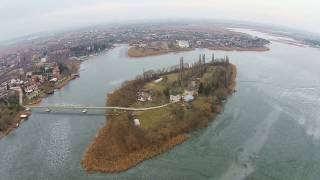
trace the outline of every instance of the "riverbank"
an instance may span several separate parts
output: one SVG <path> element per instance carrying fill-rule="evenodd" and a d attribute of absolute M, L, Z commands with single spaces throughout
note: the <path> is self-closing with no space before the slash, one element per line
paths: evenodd
<path fill-rule="evenodd" d="M 187 51 L 191 51 L 195 49 L 193 48 L 186 48 L 171 50 L 157 50 L 141 48 L 134 47 L 130 47 L 128 50 L 127 55 L 130 57 L 136 58 L 143 57 L 153 56 L 157 56 L 170 53 L 177 53 Z M 261 52 L 265 52 L 270 50 L 270 48 L 265 46 L 266 47 L 252 48 L 247 48 L 229 47 L 208 47 L 207 49 L 211 50 L 226 51 L 242 51 Z"/>
<path fill-rule="evenodd" d="M 184 72 L 186 77 L 190 75 L 186 83 L 194 84 L 192 79 L 197 79 L 195 73 L 201 77 L 200 86 L 204 87 L 205 91 L 199 89 L 199 94 L 193 102 L 178 102 L 167 107 L 160 109 L 134 113 L 127 113 L 123 112 L 115 115 L 112 111 L 108 113 L 106 126 L 102 128 L 86 151 L 81 162 L 85 170 L 89 172 L 99 172 L 112 173 L 121 172 L 131 168 L 144 161 L 167 151 L 184 142 L 189 138 L 189 133 L 197 129 L 205 127 L 222 111 L 223 102 L 228 96 L 234 92 L 236 75 L 236 66 L 226 63 L 222 63 L 217 65 L 208 65 L 202 66 L 200 64 L 188 69 Z M 121 88 L 108 95 L 108 105 L 117 106 L 141 107 L 154 105 L 165 102 L 167 97 L 166 92 L 168 87 L 173 87 L 178 81 L 178 73 L 173 72 L 159 77 L 164 79 L 163 82 L 155 83 L 153 78 L 147 81 L 135 80 L 126 82 Z M 136 94 L 141 89 L 148 89 L 157 95 L 152 96 L 153 102 L 140 103 L 136 101 Z M 134 119 L 140 119 L 141 126 L 137 127 L 133 122 Z M 225 78 L 221 78 L 226 74 L 229 76 L 227 86 L 225 86 Z M 217 90 L 207 88 L 212 83 L 216 85 Z M 215 75 L 219 76 L 216 81 L 212 79 L 208 80 L 208 77 L 214 77 Z M 203 70 L 198 74 L 198 69 Z"/>
<path fill-rule="evenodd" d="M 13 130 L 19 127 L 21 123 L 28 119 L 28 118 L 31 114 L 31 112 L 29 111 L 24 110 L 22 111 L 21 111 L 15 115 L 12 119 L 13 119 L 8 127 L 5 131 L 0 131 L 0 140 L 11 133 Z M 21 118 L 20 115 L 27 115 L 27 118 Z"/>
<path fill-rule="evenodd" d="M 227 51 L 247 51 L 258 52 L 262 52 L 269 51 L 270 49 L 269 47 L 263 46 L 265 47 L 253 48 L 246 48 L 230 47 L 210 47 L 207 49 L 212 50 Z"/>
<path fill-rule="evenodd" d="M 47 91 L 41 92 L 39 96 L 37 98 L 33 99 L 28 102 L 27 101 L 27 105 L 37 105 L 41 103 L 43 99 L 47 97 L 52 94 L 49 92 L 53 92 L 56 90 L 62 89 L 63 87 L 69 84 L 69 82 L 77 78 L 72 76 L 74 75 L 70 75 L 63 78 L 63 79 L 55 83 L 53 88 Z M 78 74 L 80 69 L 81 62 L 77 61 L 75 61 L 74 60 L 73 65 L 75 69 L 75 70 L 74 74 Z"/>
<path fill-rule="evenodd" d="M 132 47 L 131 46 L 128 50 L 127 55 L 130 57 L 138 58 L 139 57 L 155 56 L 170 53 L 175 53 L 187 51 L 191 51 L 195 49 L 193 48 L 179 48 L 172 50 L 174 49 L 162 49 L 158 50 L 142 48 Z"/>
<path fill-rule="evenodd" d="M 39 105 L 42 101 L 45 98 L 51 95 L 52 94 L 45 93 L 41 93 L 41 94 L 38 98 L 34 99 L 27 103 L 27 105 Z M 69 84 L 68 83 L 72 80 L 74 80 L 74 79 L 70 77 L 66 77 L 62 82 L 57 85 L 54 89 L 58 89 L 57 90 L 61 89 L 65 86 Z"/>
<path fill-rule="evenodd" d="M 16 112 L 11 112 L 13 113 L 10 118 L 11 120 L 9 121 L 6 129 L 2 131 L 0 131 L 0 139 L 10 134 L 14 129 L 18 128 L 17 125 L 18 123 L 18 127 L 22 122 L 23 124 L 24 119 L 20 118 L 20 114 L 21 116 L 23 114 L 28 116 L 28 117 L 32 114 L 31 112 L 26 110 L 22 107 L 19 108 L 21 109 Z M 44 91 L 43 93 L 42 91 L 38 97 L 26 102 L 25 104 L 30 105 L 37 105 L 41 103 L 43 99 L 51 95 L 48 91 Z M 67 85 L 71 80 L 75 79 L 75 78 L 71 76 L 66 76 L 68 77 L 64 77 L 59 83 L 55 84 L 54 88 L 51 90 L 49 90 L 54 92 L 55 89 L 60 89 Z M 80 68 L 80 62 L 73 62 L 72 65 L 76 69 L 76 73 L 78 73 Z"/>

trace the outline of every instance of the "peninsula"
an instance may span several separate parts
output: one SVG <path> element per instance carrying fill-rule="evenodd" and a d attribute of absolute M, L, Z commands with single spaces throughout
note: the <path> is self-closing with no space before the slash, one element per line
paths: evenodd
<path fill-rule="evenodd" d="M 197 48 L 205 48 L 213 50 L 230 51 L 268 51 L 269 49 L 267 45 L 271 42 L 268 40 L 233 31 L 231 29 L 225 28 L 212 27 L 197 25 L 190 25 L 182 26 L 177 25 L 173 26 L 167 26 L 144 28 L 143 31 L 135 31 L 135 36 L 130 41 L 130 47 L 127 53 L 129 57 L 140 57 L 151 56 L 174 52 L 188 51 Z"/>
<path fill-rule="evenodd" d="M 133 108 L 155 107 L 160 106 L 161 108 L 143 111 L 129 112 L 121 112 L 117 111 L 107 112 L 107 125 L 101 129 L 85 153 L 81 163 L 85 170 L 89 172 L 97 172 L 114 173 L 124 171 L 135 166 L 143 161 L 165 152 L 186 141 L 190 137 L 189 133 L 197 129 L 205 127 L 222 111 L 222 106 L 227 97 L 234 92 L 236 75 L 236 66 L 230 63 L 228 57 L 217 59 L 213 57 L 210 62 L 205 62 L 205 55 L 199 55 L 199 61 L 193 64 L 184 63 L 182 57 L 179 65 L 160 71 L 149 71 L 133 80 L 125 82 L 118 90 L 108 94 L 107 102 L 107 106 L 135 107 Z M 164 103 L 169 105 L 162 106 Z"/>

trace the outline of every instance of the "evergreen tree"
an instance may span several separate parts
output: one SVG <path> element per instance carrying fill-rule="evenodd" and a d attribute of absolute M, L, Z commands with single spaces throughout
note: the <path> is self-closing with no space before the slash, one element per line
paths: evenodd
<path fill-rule="evenodd" d="M 212 85 L 208 84 L 204 87 L 203 91 L 206 96 L 208 96 L 210 93 L 211 89 L 211 86 Z"/>
<path fill-rule="evenodd" d="M 198 93 L 201 94 L 203 93 L 204 89 L 204 88 L 202 81 L 199 85 Z"/>

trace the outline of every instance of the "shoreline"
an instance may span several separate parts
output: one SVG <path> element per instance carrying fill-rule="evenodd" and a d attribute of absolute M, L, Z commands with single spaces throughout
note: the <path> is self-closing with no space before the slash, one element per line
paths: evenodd
<path fill-rule="evenodd" d="M 240 52 L 244 51 L 253 52 L 265 52 L 270 50 L 270 48 L 265 46 L 266 47 L 254 48 L 238 48 L 222 47 L 208 47 L 207 49 L 211 50 L 224 51 L 235 51 Z"/>
<path fill-rule="evenodd" d="M 89 168 L 85 168 L 85 170 L 89 173 L 99 172 L 106 173 L 104 172 L 111 173 L 119 173 L 125 171 L 138 165 L 144 161 L 166 152 L 185 142 L 190 137 L 186 134 L 181 134 L 169 139 L 165 142 L 159 147 L 151 147 L 142 149 L 142 150 L 130 153 L 125 157 L 117 161 L 112 162 L 109 167 L 103 167 L 93 166 Z M 88 158 L 89 154 L 90 153 L 86 153 L 82 159 L 81 162 L 82 166 L 83 166 L 87 167 L 89 162 L 85 160 Z M 93 141 L 93 145 L 97 141 Z M 134 159 L 134 161 L 131 160 Z"/>
<path fill-rule="evenodd" d="M 6 130 L 4 132 L 0 131 L 0 140 L 8 135 L 12 132 L 17 128 L 20 128 L 18 127 L 13 126 L 18 123 L 19 125 L 25 121 L 25 120 L 20 118 L 21 113 L 22 114 L 26 114 L 29 116 L 25 119 L 28 119 L 32 114 L 32 112 L 31 111 L 27 111 L 24 109 L 20 111 L 19 111 L 15 117 L 13 117 L 12 125 Z M 44 99 L 51 95 L 49 94 L 45 94 L 41 97 L 40 97 L 32 102 L 27 104 L 28 105 L 39 105 L 42 101 Z M 69 84 L 70 81 L 75 80 L 70 77 L 69 77 L 60 85 L 56 88 L 54 89 L 61 89 L 65 86 Z"/>
<path fill-rule="evenodd" d="M 55 87 L 54 90 L 60 90 L 64 87 L 69 84 L 70 81 L 77 79 L 78 78 L 73 78 L 70 76 L 68 76 L 68 77 Z M 37 99 L 27 104 L 30 105 L 39 105 L 42 101 L 44 99 L 51 95 L 52 94 L 46 94 L 46 93 Z M 80 68 L 80 66 L 83 61 L 79 62 L 77 64 L 77 73 L 79 72 Z"/>
<path fill-rule="evenodd" d="M 26 114 L 29 116 L 25 119 L 28 119 L 32 114 L 32 112 L 31 111 L 27 111 L 24 109 L 20 111 L 11 119 L 13 119 L 13 123 L 12 124 L 9 128 L 4 131 L 0 131 L 0 140 L 8 135 L 16 129 L 16 128 L 14 125 L 14 124 L 19 123 L 19 125 L 25 121 L 26 120 L 21 119 L 20 116 L 22 114 Z M 78 78 L 73 78 L 70 76 L 69 76 L 62 82 L 53 89 L 57 90 L 55 89 L 59 90 L 68 85 L 70 81 L 77 79 Z M 36 99 L 28 103 L 27 105 L 39 105 L 42 101 L 44 99 L 51 95 L 52 94 L 48 94 L 44 93 L 43 95 Z M 83 59 L 77 62 L 77 72 L 78 74 L 82 63 L 83 62 L 89 59 L 89 58 L 87 59 Z M 107 49 L 101 52 L 101 54 L 106 52 L 114 48 L 114 46 L 109 49 Z M 17 128 L 19 128 L 18 126 Z"/>
<path fill-rule="evenodd" d="M 182 52 L 191 51 L 195 50 L 195 48 L 182 49 L 178 50 L 166 50 L 156 51 L 142 52 L 138 50 L 139 48 L 138 49 L 134 47 L 130 47 L 126 53 L 128 57 L 134 58 L 138 58 L 154 56 L 158 56 L 171 53 L 178 53 Z M 206 49 L 218 51 L 225 51 L 229 52 L 233 51 L 242 52 L 263 52 L 270 51 L 270 48 L 266 46 L 258 48 L 239 48 L 221 47 L 205 47 L 202 49 Z"/>
<path fill-rule="evenodd" d="M 19 128 L 20 127 L 15 127 L 15 123 L 16 125 L 18 123 L 19 125 L 28 119 L 32 114 L 32 112 L 31 111 L 27 111 L 22 107 L 23 109 L 16 114 L 12 119 L 13 119 L 12 123 L 9 128 L 4 131 L 0 131 L 0 140 L 8 135 L 12 132 L 17 128 Z M 26 105 L 39 105 L 42 101 L 44 99 L 51 95 L 52 94 L 48 94 L 44 93 L 43 95 L 29 103 Z M 69 84 L 69 82 L 77 78 L 71 78 L 73 77 L 69 76 L 62 82 L 53 89 L 61 89 L 65 86 Z M 25 119 L 21 119 L 20 116 L 21 114 L 25 114 L 29 116 Z M 77 72 L 79 72 L 80 66 L 82 62 L 81 60 L 81 62 L 77 62 Z"/>
<path fill-rule="evenodd" d="M 4 132 L 0 131 L 0 140 L 8 135 L 12 132 L 14 131 L 12 130 L 19 128 L 22 122 L 27 121 L 31 114 L 31 112 L 25 110 L 21 110 L 23 111 L 18 112 L 16 116 L 14 117 L 12 122 L 8 128 L 7 130 L 3 131 Z M 20 114 L 21 116 L 22 114 L 26 114 L 29 116 L 25 119 L 20 118 Z M 14 126 L 18 123 L 19 125 L 19 127 Z"/>
<path fill-rule="evenodd" d="M 158 142 L 156 141 L 148 146 L 138 149 L 132 151 L 130 150 L 124 150 L 124 152 L 119 152 L 118 149 L 122 147 L 121 143 L 117 143 L 120 137 L 112 137 L 118 135 L 114 133 L 120 126 L 114 123 L 118 121 L 121 121 L 121 117 L 117 119 L 109 119 L 105 126 L 101 128 L 95 137 L 92 141 L 88 146 L 85 152 L 81 161 L 82 167 L 89 173 L 99 172 L 104 173 L 117 173 L 125 171 L 136 166 L 144 161 L 152 158 L 158 155 L 166 152 L 181 144 L 190 138 L 189 133 L 197 129 L 203 128 L 208 126 L 208 124 L 215 120 L 217 115 L 223 111 L 223 102 L 219 102 L 221 103 L 216 104 L 216 112 L 212 112 L 207 116 L 202 118 L 205 123 L 199 126 L 183 132 L 178 132 L 173 136 L 169 137 L 163 141 Z M 228 96 L 232 95 L 235 91 L 236 83 L 237 70 L 235 65 L 231 64 L 231 70 L 232 74 L 231 79 L 231 83 L 226 87 Z M 122 136 L 126 137 L 131 136 L 136 136 L 135 132 L 129 127 L 125 133 L 117 136 Z M 108 155 L 103 155 L 106 151 Z M 144 139 L 139 139 L 142 141 Z"/>
<path fill-rule="evenodd" d="M 142 52 L 138 49 L 140 48 L 132 47 L 130 47 L 127 52 L 127 56 L 133 58 L 137 58 L 153 56 L 157 56 L 166 54 L 171 53 L 177 53 L 189 51 L 193 51 L 195 49 L 193 48 L 182 49 L 172 50 L 166 50 L 154 51 Z"/>

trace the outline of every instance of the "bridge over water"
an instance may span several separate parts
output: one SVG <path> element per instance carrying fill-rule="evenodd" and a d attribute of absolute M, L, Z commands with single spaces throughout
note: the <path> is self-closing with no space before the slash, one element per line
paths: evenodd
<path fill-rule="evenodd" d="M 162 108 L 171 104 L 173 103 L 168 103 L 166 104 L 165 104 L 157 106 L 142 108 L 123 107 L 113 106 L 102 106 L 98 107 L 90 106 L 83 106 L 65 105 L 52 105 L 34 106 L 26 106 L 24 107 L 31 110 L 34 109 L 43 109 L 49 111 L 54 110 L 73 109 L 77 110 L 78 109 L 87 111 L 86 110 L 92 109 L 99 110 L 103 109 L 108 110 L 114 110 L 133 111 L 143 111 L 155 109 Z"/>
<path fill-rule="evenodd" d="M 76 110 L 79 109 L 84 111 L 81 112 L 87 112 L 87 110 L 92 109 L 99 110 L 103 109 L 108 110 L 114 110 L 133 111 L 143 111 L 161 108 L 165 107 L 171 104 L 173 102 L 157 106 L 142 108 L 125 107 L 111 106 L 102 106 L 98 107 L 92 106 L 71 105 L 51 105 L 33 106 L 27 106 L 29 105 L 24 106 L 26 110 L 27 109 L 31 109 L 29 110 L 36 109 L 43 109 L 49 112 L 52 110 L 74 109 Z M 23 101 L 22 96 L 23 98 L 23 93 L 20 87 L 16 88 L 12 88 L 12 90 L 14 90 L 18 92 L 19 94 L 19 103 L 22 107 L 23 105 Z"/>

